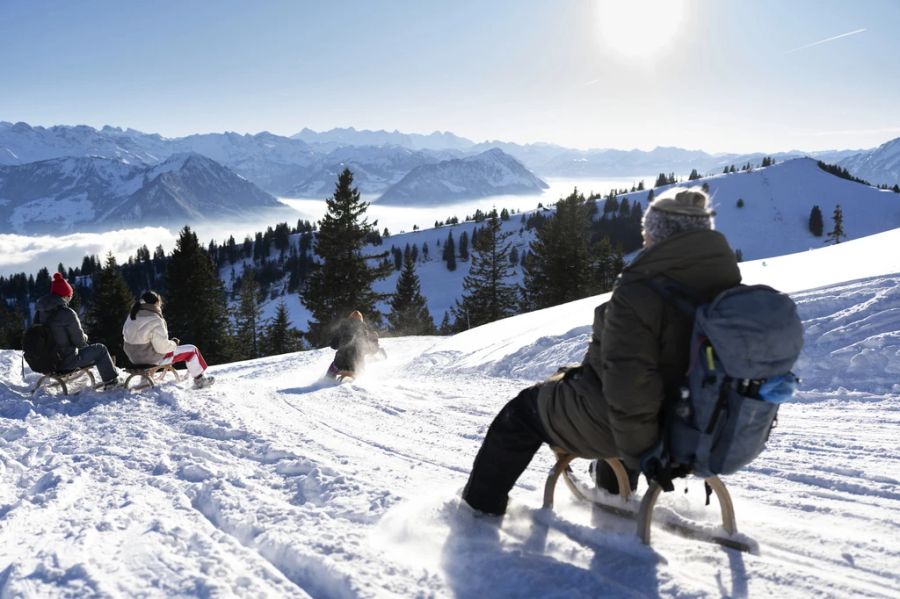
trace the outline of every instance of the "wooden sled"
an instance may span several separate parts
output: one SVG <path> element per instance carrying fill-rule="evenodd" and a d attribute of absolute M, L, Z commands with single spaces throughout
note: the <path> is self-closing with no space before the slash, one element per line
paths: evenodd
<path fill-rule="evenodd" d="M 656 482 L 652 482 L 641 500 L 639 508 L 635 509 L 633 501 L 629 501 L 631 493 L 628 475 L 624 466 L 618 458 L 605 459 L 616 476 L 619 492 L 619 505 L 603 503 L 588 496 L 573 478 L 570 464 L 577 456 L 565 452 L 557 448 L 552 448 L 558 459 L 548 476 L 545 484 L 543 506 L 552 510 L 556 483 L 561 476 L 566 485 L 575 496 L 615 515 L 636 521 L 636 533 L 643 543 L 649 546 L 651 542 L 651 525 L 654 509 L 662 489 Z M 704 480 L 716 496 L 720 504 L 723 529 L 727 532 L 725 536 L 689 524 L 679 520 L 668 520 L 661 523 L 663 527 L 682 536 L 714 543 L 744 552 L 754 552 L 757 548 L 753 541 L 737 538 L 737 527 L 733 504 L 729 493 L 724 483 L 715 475 Z"/>
<path fill-rule="evenodd" d="M 62 395 L 69 395 L 69 385 L 85 376 L 90 380 L 89 386 L 92 388 L 96 386 L 96 380 L 92 372 L 93 366 L 90 366 L 70 371 L 44 374 L 39 379 L 32 390 L 31 395 L 34 396 L 39 390 L 43 388 L 49 391 L 53 389 L 60 389 Z"/>
<path fill-rule="evenodd" d="M 187 378 L 187 375 L 181 376 L 171 363 L 164 365 L 137 365 L 125 369 L 128 374 L 124 384 L 125 389 L 131 391 L 141 390 L 154 387 L 155 385 L 164 382 L 167 373 L 171 373 L 177 382 L 181 382 Z M 131 387 L 131 382 L 136 379 L 137 384 Z"/>

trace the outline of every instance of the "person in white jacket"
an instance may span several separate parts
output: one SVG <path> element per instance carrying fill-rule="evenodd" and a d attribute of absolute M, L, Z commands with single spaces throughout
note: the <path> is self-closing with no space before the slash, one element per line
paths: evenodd
<path fill-rule="evenodd" d="M 131 362 L 136 365 L 164 365 L 180 362 L 186 362 L 187 368 L 194 380 L 194 388 L 204 388 L 214 383 L 214 377 L 204 375 L 207 365 L 197 346 L 186 344 L 180 345 L 177 338 L 170 339 L 166 323 L 162 315 L 162 298 L 155 291 L 147 291 L 135 302 L 123 327 L 124 351 Z"/>

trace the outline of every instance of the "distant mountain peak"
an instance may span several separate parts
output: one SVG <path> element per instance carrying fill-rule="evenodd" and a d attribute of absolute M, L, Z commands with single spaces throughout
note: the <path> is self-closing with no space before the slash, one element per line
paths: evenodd
<path fill-rule="evenodd" d="M 538 178 L 513 157 L 498 148 L 492 148 L 476 155 L 458 159 L 452 159 L 420 166 L 412 170 L 397 183 L 389 188 L 377 201 L 382 204 L 405 203 L 432 205 L 438 203 L 481 197 L 510 194 L 538 194 L 548 187 L 546 183 Z"/>

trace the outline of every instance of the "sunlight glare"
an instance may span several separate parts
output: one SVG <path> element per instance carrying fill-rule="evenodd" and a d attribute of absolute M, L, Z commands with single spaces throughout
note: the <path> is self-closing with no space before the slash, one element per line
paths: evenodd
<path fill-rule="evenodd" d="M 686 5 L 685 0 L 599 0 L 597 7 L 597 22 L 601 41 L 616 54 L 624 58 L 634 60 L 649 60 L 655 57 L 679 35 L 683 28 L 685 19 Z"/>

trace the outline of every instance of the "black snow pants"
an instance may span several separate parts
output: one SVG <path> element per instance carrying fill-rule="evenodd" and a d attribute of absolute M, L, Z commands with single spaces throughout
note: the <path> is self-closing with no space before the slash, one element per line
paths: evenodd
<path fill-rule="evenodd" d="M 540 420 L 537 407 L 538 385 L 524 390 L 500 411 L 490 426 L 481 448 L 476 457 L 467 483 L 463 492 L 463 498 L 472 508 L 490 514 L 501 515 L 505 513 L 508 501 L 508 494 L 543 443 L 551 443 Z"/>

